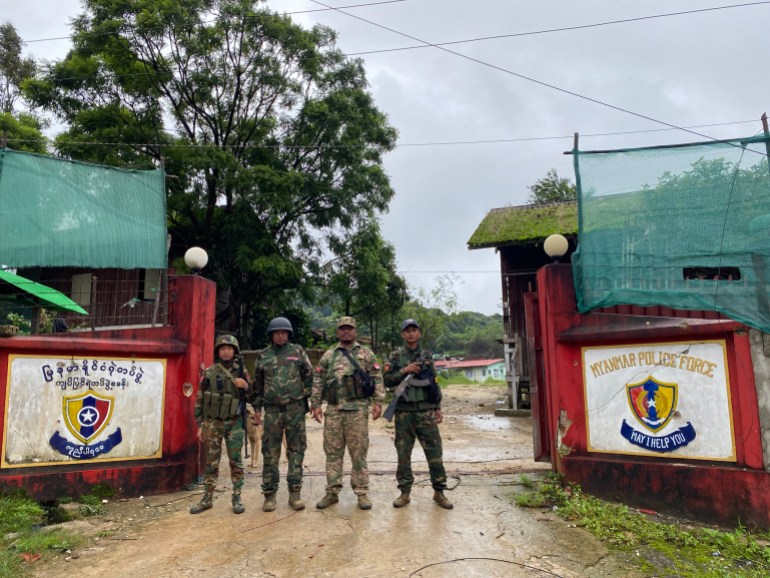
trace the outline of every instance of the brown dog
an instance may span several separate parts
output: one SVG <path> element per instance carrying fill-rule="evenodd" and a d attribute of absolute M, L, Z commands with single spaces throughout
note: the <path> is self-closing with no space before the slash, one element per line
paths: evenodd
<path fill-rule="evenodd" d="M 251 404 L 246 405 L 248 414 L 247 423 L 247 437 L 249 445 L 250 458 L 249 467 L 254 468 L 258 467 L 259 458 L 261 454 L 261 443 L 263 431 L 263 424 L 257 425 L 254 422 L 254 415 L 255 411 Z"/>

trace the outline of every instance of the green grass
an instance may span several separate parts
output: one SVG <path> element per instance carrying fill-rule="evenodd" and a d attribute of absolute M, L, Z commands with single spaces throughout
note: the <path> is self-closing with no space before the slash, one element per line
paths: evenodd
<path fill-rule="evenodd" d="M 74 547 L 84 541 L 79 537 L 60 530 L 46 531 L 42 529 L 46 516 L 45 509 L 38 503 L 17 493 L 8 495 L 0 495 L 0 578 L 17 578 L 29 575 L 31 565 L 23 560 L 25 555 L 39 555 L 45 557 Z"/>
<path fill-rule="evenodd" d="M 675 576 L 683 578 L 763 578 L 770 576 L 770 550 L 767 532 L 753 531 L 740 527 L 732 531 L 721 531 L 716 529 L 683 527 L 655 520 L 623 505 L 611 504 L 583 493 L 579 486 L 565 483 L 557 474 L 550 474 L 524 492 L 514 495 L 518 506 L 539 508 L 547 507 L 563 518 L 589 531 L 615 552 L 628 553 L 629 564 L 634 564 L 638 570 L 650 576 Z M 529 482 L 520 479 L 526 489 Z"/>

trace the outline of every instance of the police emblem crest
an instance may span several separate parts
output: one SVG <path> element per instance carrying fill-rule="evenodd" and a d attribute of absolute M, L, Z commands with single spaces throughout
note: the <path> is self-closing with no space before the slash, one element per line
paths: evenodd
<path fill-rule="evenodd" d="M 83 460 L 96 458 L 111 451 L 114 447 L 122 442 L 122 433 L 119 427 L 105 439 L 96 442 L 111 420 L 114 407 L 114 398 L 92 391 L 88 391 L 82 394 L 71 396 L 65 396 L 62 400 L 62 412 L 66 428 L 81 444 L 70 442 L 56 430 L 48 442 L 52 447 L 61 453 L 75 459 Z"/>
<path fill-rule="evenodd" d="M 653 432 L 658 432 L 668 424 L 676 409 L 678 398 L 678 384 L 661 382 L 649 375 L 645 380 L 634 384 L 630 384 L 626 386 L 629 404 L 634 415 L 643 426 Z"/>
<path fill-rule="evenodd" d="M 93 392 L 89 391 L 79 395 L 64 397 L 62 401 L 64 421 L 71 434 L 83 443 L 87 444 L 101 433 L 110 421 L 115 402 L 112 397 Z"/>

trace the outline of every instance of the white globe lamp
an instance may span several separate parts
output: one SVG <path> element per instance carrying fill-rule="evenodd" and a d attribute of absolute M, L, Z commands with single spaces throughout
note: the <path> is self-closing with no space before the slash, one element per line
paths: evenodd
<path fill-rule="evenodd" d="M 208 253 L 203 249 L 196 246 L 188 249 L 185 254 L 184 257 L 185 264 L 196 274 L 205 267 L 208 261 Z"/>
<path fill-rule="evenodd" d="M 555 261 L 553 262 L 558 262 L 559 258 L 565 255 L 569 248 L 569 242 L 562 234 L 552 234 L 545 239 L 543 246 L 545 253 Z"/>

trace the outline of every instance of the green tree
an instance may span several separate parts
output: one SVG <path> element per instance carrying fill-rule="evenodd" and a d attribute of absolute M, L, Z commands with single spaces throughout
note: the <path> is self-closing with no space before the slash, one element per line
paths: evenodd
<path fill-rule="evenodd" d="M 423 288 L 418 289 L 414 298 L 404 306 L 405 317 L 415 319 L 421 324 L 421 329 L 423 346 L 432 351 L 436 350 L 445 327 L 448 316 L 456 312 L 458 303 L 456 288 L 461 281 L 454 273 L 438 276 L 434 287 L 428 291 Z"/>
<path fill-rule="evenodd" d="M 30 57 L 25 58 L 21 57 L 22 41 L 15 28 L 11 23 L 0 24 L 0 144 L 19 150 L 42 153 L 46 152 L 46 140 L 42 133 L 43 124 L 40 119 L 29 113 L 19 111 L 18 106 L 22 99 L 21 88 L 24 81 L 34 76 L 36 69 L 35 60 Z"/>
<path fill-rule="evenodd" d="M 74 158 L 124 166 L 161 163 L 174 178 L 168 182 L 168 207 L 173 259 L 194 243 L 205 247 L 212 256 L 204 274 L 216 280 L 228 304 L 218 312 L 218 322 L 248 340 L 258 316 L 313 298 L 312 285 L 320 271 L 320 258 L 328 249 L 329 231 L 350 231 L 387 208 L 393 193 L 381 163 L 383 153 L 393 148 L 397 134 L 369 95 L 362 61 L 346 58 L 335 46 L 335 33 L 321 25 L 308 30 L 267 9 L 260 0 L 190 0 L 186 2 L 84 0 L 84 13 L 74 21 L 74 47 L 63 61 L 48 66 L 40 78 L 26 85 L 26 93 L 35 104 L 53 112 L 70 126 L 54 143 L 59 151 Z"/>
<path fill-rule="evenodd" d="M 335 236 L 330 243 L 332 250 L 339 256 L 328 264 L 329 278 L 327 287 L 330 297 L 339 304 L 340 314 L 356 316 L 359 323 L 365 322 L 372 340 L 372 348 L 377 351 L 382 337 L 389 341 L 398 322 L 398 315 L 408 297 L 405 280 L 396 272 L 396 257 L 394 247 L 382 238 L 378 223 L 373 220 L 363 224 L 355 233 L 348 237 Z"/>
<path fill-rule="evenodd" d="M 533 204 L 541 204 L 575 200 L 577 196 L 577 191 L 575 186 L 566 178 L 559 177 L 556 170 L 552 168 L 548 171 L 547 175 L 539 180 L 533 185 L 529 187 L 530 195 L 528 199 L 528 203 Z"/>
<path fill-rule="evenodd" d="M 0 24 L 0 113 L 10 113 L 14 111 L 16 103 L 21 99 L 21 86 L 24 80 L 33 77 L 36 71 L 36 64 L 32 57 L 22 58 L 22 41 L 15 28 L 11 23 Z"/>

